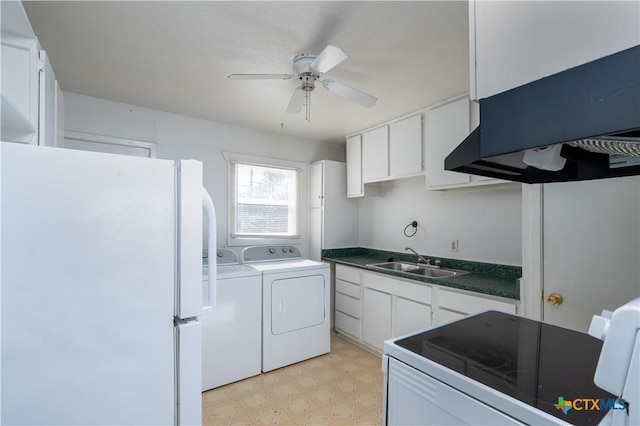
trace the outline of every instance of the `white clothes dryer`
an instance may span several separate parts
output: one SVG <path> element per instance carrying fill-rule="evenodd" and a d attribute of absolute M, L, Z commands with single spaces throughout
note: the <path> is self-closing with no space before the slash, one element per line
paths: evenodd
<path fill-rule="evenodd" d="M 254 246 L 245 248 L 242 253 L 242 262 L 249 265 L 262 273 L 262 371 L 266 372 L 330 352 L 330 267 L 328 263 L 314 261 L 302 258 L 299 250 L 292 246 Z"/>
<path fill-rule="evenodd" d="M 253 376 L 261 373 L 261 309 L 262 303 L 261 274 L 251 267 L 240 265 L 236 254 L 231 250 L 217 249 L 217 284 L 215 309 L 207 311 L 202 315 L 202 387 L 204 391 Z M 208 277 L 209 268 L 206 268 L 204 277 Z"/>

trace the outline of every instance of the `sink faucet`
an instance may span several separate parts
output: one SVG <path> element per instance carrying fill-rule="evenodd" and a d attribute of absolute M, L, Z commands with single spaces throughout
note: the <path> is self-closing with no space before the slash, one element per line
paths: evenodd
<path fill-rule="evenodd" d="M 421 261 L 425 263 L 426 265 L 430 265 L 430 260 L 425 258 L 416 252 L 416 251 L 409 247 L 406 247 L 405 250 L 410 251 L 416 255 L 417 256 L 417 260 L 416 264 L 419 264 L 420 262 Z"/>

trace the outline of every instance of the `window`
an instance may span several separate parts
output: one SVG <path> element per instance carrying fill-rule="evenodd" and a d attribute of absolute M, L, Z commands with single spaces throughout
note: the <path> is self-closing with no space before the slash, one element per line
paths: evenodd
<path fill-rule="evenodd" d="M 230 238 L 299 238 L 299 192 L 300 170 L 295 168 L 278 167 L 248 163 L 237 161 L 230 161 Z"/>

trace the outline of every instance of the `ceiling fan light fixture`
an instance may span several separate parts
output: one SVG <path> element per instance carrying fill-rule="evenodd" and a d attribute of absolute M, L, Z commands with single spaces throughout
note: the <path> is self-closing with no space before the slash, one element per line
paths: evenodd
<path fill-rule="evenodd" d="M 301 111 L 304 106 L 306 110 L 306 118 L 310 123 L 310 115 L 311 93 L 315 88 L 315 82 L 320 79 L 321 75 L 327 72 L 348 58 L 347 54 L 336 46 L 328 45 L 320 54 L 306 53 L 296 55 L 293 60 L 293 70 L 295 74 L 232 74 L 227 77 L 231 79 L 245 80 L 272 79 L 280 79 L 284 80 L 296 77 L 301 81 L 301 85 L 296 88 L 293 93 L 286 111 L 288 113 L 296 113 Z M 370 108 L 376 104 L 377 98 L 366 93 L 330 79 L 322 81 L 322 84 L 328 91 Z"/>
<path fill-rule="evenodd" d="M 306 90 L 305 98 L 303 104 L 305 106 L 306 114 L 306 121 L 310 123 L 310 116 L 311 96 L 311 90 Z"/>

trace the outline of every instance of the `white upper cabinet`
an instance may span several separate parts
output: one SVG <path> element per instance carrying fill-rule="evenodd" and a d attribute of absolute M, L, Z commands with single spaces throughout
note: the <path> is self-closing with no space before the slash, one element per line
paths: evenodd
<path fill-rule="evenodd" d="M 361 156 L 362 178 L 363 184 L 385 181 L 413 176 L 422 173 L 422 115 L 418 114 L 413 116 L 392 122 L 352 137 L 352 138 L 361 137 Z M 350 163 L 349 154 L 346 162 Z M 347 152 L 350 149 L 348 143 Z"/>
<path fill-rule="evenodd" d="M 466 97 L 426 111 L 425 116 L 425 172 L 428 188 L 438 188 L 446 186 L 468 184 L 471 180 L 468 174 L 444 170 L 444 159 L 470 134 L 470 108 L 469 101 Z"/>
<path fill-rule="evenodd" d="M 640 44 L 640 1 L 486 1 L 470 0 L 469 7 L 471 80 L 470 78 L 471 98 L 477 100 L 491 96 L 556 73 L 626 49 Z"/>
<path fill-rule="evenodd" d="M 389 177 L 389 133 L 388 126 L 384 126 L 373 130 L 363 133 L 362 138 L 362 178 L 364 183 L 380 181 Z"/>
<path fill-rule="evenodd" d="M 469 100 L 468 95 L 443 103 L 425 111 L 425 176 L 428 190 L 440 190 L 464 187 L 506 183 L 507 181 L 445 170 L 444 165 L 445 158 L 479 125 L 479 109 L 478 104 Z"/>
<path fill-rule="evenodd" d="M 422 172 L 422 115 L 420 114 L 399 121 L 393 122 L 389 125 L 389 171 L 390 177 L 394 178 L 418 174 Z"/>

